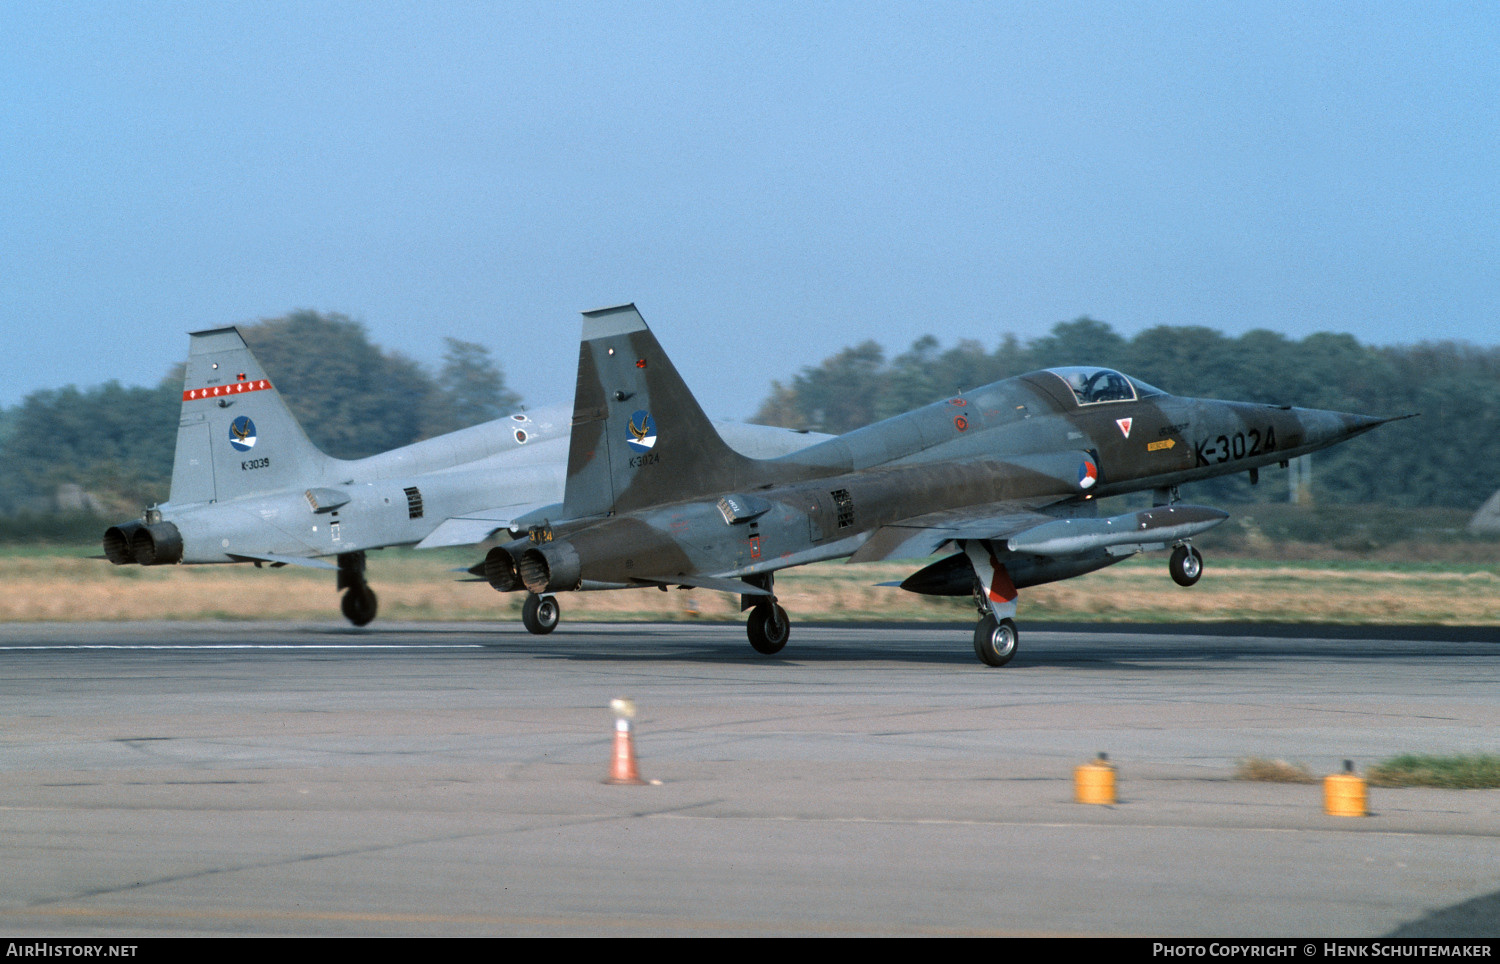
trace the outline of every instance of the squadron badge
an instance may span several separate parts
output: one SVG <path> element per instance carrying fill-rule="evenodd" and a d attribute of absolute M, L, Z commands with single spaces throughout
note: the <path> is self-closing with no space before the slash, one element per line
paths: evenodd
<path fill-rule="evenodd" d="M 252 420 L 247 416 L 240 416 L 231 423 L 229 430 L 229 440 L 234 449 L 241 452 L 250 451 L 255 445 L 257 441 L 257 435 L 256 428 Z"/>
<path fill-rule="evenodd" d="M 627 441 L 631 448 L 639 452 L 649 452 L 657 442 L 657 431 L 653 418 L 644 410 L 638 410 L 629 417 L 629 434 Z"/>

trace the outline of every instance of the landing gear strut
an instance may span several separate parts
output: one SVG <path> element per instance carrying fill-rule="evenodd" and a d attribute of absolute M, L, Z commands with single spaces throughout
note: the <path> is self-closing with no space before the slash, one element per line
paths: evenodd
<path fill-rule="evenodd" d="M 341 609 L 344 616 L 355 626 L 365 626 L 375 619 L 378 608 L 377 597 L 364 578 L 366 559 L 364 551 L 342 554 L 337 557 L 338 566 L 337 589 L 346 590 L 341 601 Z"/>
<path fill-rule="evenodd" d="M 755 596 L 743 595 L 742 600 L 742 609 L 750 608 L 746 629 L 752 648 L 764 655 L 774 655 L 783 649 L 789 639 L 790 627 L 789 619 L 784 609 L 776 604 L 774 595 L 766 596 Z M 746 577 L 745 581 L 771 592 L 774 578 L 770 573 L 759 576 Z"/>
<path fill-rule="evenodd" d="M 1183 587 L 1190 587 L 1198 582 L 1203 572 L 1203 560 L 1201 555 L 1191 544 L 1182 544 L 1175 549 L 1169 561 L 1169 571 L 1174 582 Z"/>
<path fill-rule="evenodd" d="M 1012 616 L 1016 610 L 1016 591 L 1010 575 L 997 558 L 991 546 L 982 542 L 962 543 L 974 573 L 973 600 L 980 617 L 974 633 L 974 647 L 976 655 L 987 666 L 1000 667 L 1010 663 L 1018 649 L 1019 634 Z"/>
<path fill-rule="evenodd" d="M 522 620 L 525 627 L 531 634 L 542 635 L 550 633 L 556 628 L 560 620 L 560 606 L 556 598 L 550 595 L 540 596 L 529 593 L 523 605 Z"/>

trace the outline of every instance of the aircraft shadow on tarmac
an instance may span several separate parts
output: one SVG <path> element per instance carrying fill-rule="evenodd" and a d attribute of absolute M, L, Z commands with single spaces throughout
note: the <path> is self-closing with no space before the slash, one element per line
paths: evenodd
<path fill-rule="evenodd" d="M 443 642 L 459 635 L 492 651 L 539 658 L 589 662 L 649 663 L 691 661 L 773 666 L 791 664 L 866 662 L 971 665 L 967 626 L 924 623 L 898 624 L 812 624 L 778 656 L 768 657 L 749 651 L 740 632 L 724 632 L 734 624 L 616 623 L 593 628 L 577 622 L 566 631 L 541 638 L 516 631 L 507 624 L 461 624 L 381 627 L 377 632 L 333 625 L 312 632 L 347 639 L 378 637 Z M 1092 669 L 1182 669 L 1195 663 L 1215 665 L 1244 661 L 1250 669 L 1268 660 L 1359 661 L 1402 659 L 1478 660 L 1488 665 L 1500 658 L 1500 634 L 1488 627 L 1393 627 L 1214 625 L 1111 626 L 1057 623 L 1032 633 L 1014 663 L 1014 669 L 1077 666 Z"/>

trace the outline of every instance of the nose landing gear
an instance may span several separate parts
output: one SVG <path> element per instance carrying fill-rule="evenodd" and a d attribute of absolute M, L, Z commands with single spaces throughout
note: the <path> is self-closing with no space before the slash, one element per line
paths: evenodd
<path fill-rule="evenodd" d="M 1183 587 L 1190 587 L 1198 582 L 1203 573 L 1203 559 L 1198 550 L 1189 544 L 1183 544 L 1176 547 L 1169 561 L 1169 571 L 1174 582 Z"/>

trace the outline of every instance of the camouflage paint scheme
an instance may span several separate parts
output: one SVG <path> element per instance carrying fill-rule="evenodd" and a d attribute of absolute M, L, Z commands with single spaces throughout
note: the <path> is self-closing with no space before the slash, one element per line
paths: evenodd
<path fill-rule="evenodd" d="M 516 414 L 359 460 L 335 459 L 315 448 L 236 329 L 231 327 L 191 333 L 169 500 L 147 510 L 142 518 L 110 527 L 103 539 L 106 558 L 117 564 L 234 563 L 313 566 L 337 571 L 345 616 L 359 626 L 374 619 L 378 602 L 364 578 L 366 551 L 396 545 L 431 547 L 477 544 L 514 525 L 524 532 L 527 514 L 557 507 L 563 495 L 568 438 L 565 411 Z M 721 429 L 748 453 L 774 457 L 828 437 L 757 426 L 722 425 Z"/>
<path fill-rule="evenodd" d="M 1228 517 L 1224 511 L 1176 502 L 1178 485 L 1286 461 L 1366 432 L 1390 419 L 1285 406 L 1176 397 L 1106 368 L 1070 368 L 1034 372 L 946 399 L 775 459 L 746 458 L 723 443 L 632 304 L 585 313 L 564 500 L 529 529 L 528 537 L 496 548 L 476 568 L 500 591 L 526 590 L 549 601 L 549 630 L 556 624 L 558 592 L 652 586 L 694 586 L 741 593 L 752 645 L 769 654 L 784 646 L 789 622 L 775 601 L 772 573 L 783 568 L 846 556 L 852 562 L 951 554 L 901 584 L 912 591 L 953 595 L 974 593 L 982 615 L 975 637 L 976 654 L 992 666 L 1008 662 L 1016 649 L 1015 590 L 1092 571 L 1144 550 L 1175 547 L 1170 569 L 1183 586 L 1197 581 L 1202 561 L 1189 539 Z M 1154 490 L 1156 507 L 1099 518 L 1099 497 Z"/>

